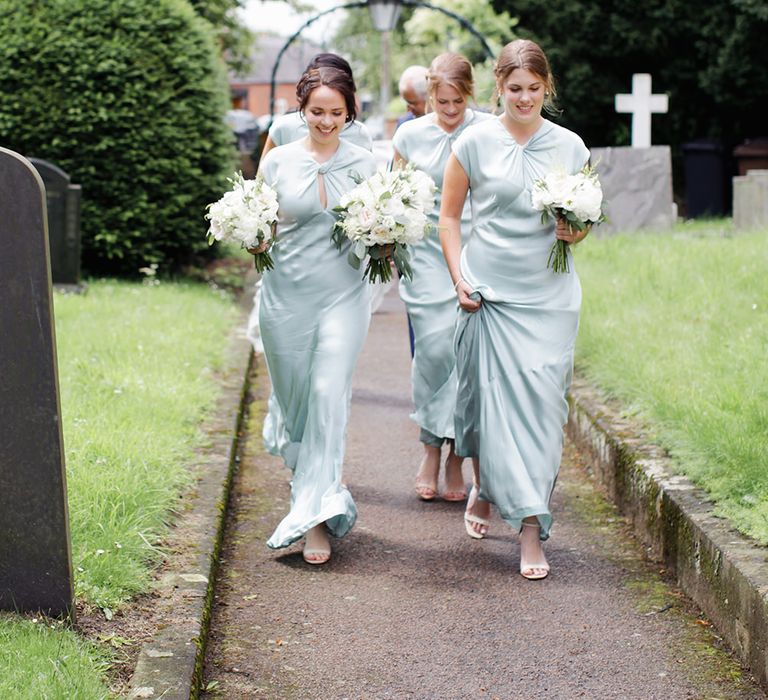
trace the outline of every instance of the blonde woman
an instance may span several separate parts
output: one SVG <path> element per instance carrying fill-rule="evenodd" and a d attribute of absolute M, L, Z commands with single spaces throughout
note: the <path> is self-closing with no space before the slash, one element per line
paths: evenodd
<path fill-rule="evenodd" d="M 454 140 L 469 127 L 492 117 L 470 108 L 474 88 L 471 64 L 464 56 L 446 52 L 434 59 L 427 73 L 427 90 L 430 113 L 405 123 L 394 134 L 395 167 L 409 163 L 428 174 L 437 184 L 436 206 L 429 218 L 436 227 L 424 240 L 413 246 L 413 279 L 400 279 L 400 294 L 406 305 L 414 333 L 414 353 L 412 367 L 412 390 L 415 409 L 412 417 L 419 426 L 424 455 L 416 477 L 416 493 L 422 500 L 433 500 L 438 494 L 438 481 L 443 451 L 446 451 L 443 500 L 460 502 L 466 499 L 466 489 L 462 473 L 462 459 L 454 452 L 454 413 L 457 385 L 453 340 L 457 309 L 454 287 L 441 250 L 437 227 L 444 170 Z M 469 207 L 462 210 L 460 225 L 462 235 L 469 230 Z"/>
<path fill-rule="evenodd" d="M 570 382 L 582 291 L 571 260 L 569 273 L 557 274 L 547 267 L 548 251 L 556 237 L 576 244 L 587 232 L 571 233 L 563 223 L 542 222 L 530 199 L 533 183 L 558 167 L 574 174 L 585 165 L 590 154 L 579 136 L 543 118 L 542 110 L 554 96 L 554 82 L 544 51 L 533 41 L 517 40 L 504 47 L 496 63 L 495 74 L 504 113 L 464 134 L 455 145 L 446 167 L 440 220 L 442 245 L 461 309 L 457 328 L 456 343 L 459 392 L 456 413 L 456 452 L 473 460 L 475 484 L 469 497 L 465 517 L 468 534 L 479 539 L 487 535 L 491 504 L 495 505 L 503 519 L 520 532 L 520 572 L 526 579 L 543 579 L 550 571 L 540 542 L 548 538 L 552 521 L 549 503 L 559 469 L 568 404 L 565 397 Z M 469 240 L 462 249 L 461 218 L 469 192 L 474 220 Z"/>

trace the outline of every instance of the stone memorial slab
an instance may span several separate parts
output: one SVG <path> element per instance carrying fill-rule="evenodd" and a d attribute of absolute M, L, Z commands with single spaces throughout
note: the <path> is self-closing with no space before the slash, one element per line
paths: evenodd
<path fill-rule="evenodd" d="M 768 170 L 749 170 L 746 175 L 733 177 L 733 217 L 734 227 L 738 230 L 747 230 L 762 227 L 768 227 Z"/>
<path fill-rule="evenodd" d="M 73 585 L 54 327 L 45 199 L 43 183 L 35 168 L 19 154 L 0 147 L 0 361 L 0 561 L 0 609 L 16 611 L 40 611 L 53 615 L 73 615 Z"/>
<path fill-rule="evenodd" d="M 593 235 L 601 236 L 609 233 L 635 231 L 641 229 L 665 229 L 673 225 L 677 217 L 677 208 L 673 200 L 671 158 L 670 146 L 653 146 L 648 148 L 619 147 L 591 149 L 591 162 L 596 168 L 603 190 L 605 203 L 604 210 L 609 220 L 593 229 Z"/>
<path fill-rule="evenodd" d="M 71 285 L 78 285 L 80 281 L 81 250 L 80 215 L 81 187 L 70 183 L 70 176 L 58 167 L 44 160 L 33 158 L 28 159 L 35 167 L 45 184 L 52 280 L 54 284 Z"/>

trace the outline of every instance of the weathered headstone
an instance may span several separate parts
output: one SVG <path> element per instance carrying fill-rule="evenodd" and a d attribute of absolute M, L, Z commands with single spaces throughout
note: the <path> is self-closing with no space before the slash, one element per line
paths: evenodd
<path fill-rule="evenodd" d="M 605 202 L 604 210 L 608 217 L 608 221 L 594 228 L 593 234 L 599 236 L 614 232 L 631 231 L 642 229 L 667 229 L 676 221 L 677 208 L 673 200 L 670 146 L 654 146 L 649 148 L 636 148 L 624 147 L 591 149 L 591 162 L 596 168 L 602 186 Z"/>
<path fill-rule="evenodd" d="M 71 285 L 78 285 L 80 281 L 81 249 L 80 216 L 81 186 L 71 184 L 69 175 L 58 167 L 44 160 L 33 158 L 28 159 L 35 166 L 45 185 L 46 196 L 52 280 L 54 284 Z"/>
<path fill-rule="evenodd" d="M 0 609 L 23 611 L 41 611 L 54 615 L 73 615 L 73 586 L 54 328 L 46 212 L 43 183 L 35 168 L 19 154 L 0 147 L 0 330 Z"/>
<path fill-rule="evenodd" d="M 632 113 L 631 138 L 631 147 L 636 148 L 645 148 L 651 146 L 651 114 L 656 113 L 666 113 L 668 109 L 668 96 L 664 94 L 653 95 L 651 88 L 652 79 L 650 74 L 633 74 L 632 79 L 632 94 L 615 94 L 615 110 L 620 113 Z"/>
<path fill-rule="evenodd" d="M 748 170 L 746 175 L 733 177 L 733 219 L 734 227 L 739 230 L 746 230 L 761 227 L 768 227 L 768 170 Z"/>
<path fill-rule="evenodd" d="M 649 228 L 667 228 L 675 222 L 678 210 L 673 199 L 671 157 L 671 149 L 667 146 L 651 146 L 651 114 L 667 112 L 668 106 L 667 95 L 652 95 L 651 90 L 651 76 L 647 74 L 633 74 L 633 90 L 631 94 L 619 94 L 615 96 L 615 107 L 617 112 L 632 114 L 631 147 L 595 148 L 591 149 L 591 164 L 596 167 L 602 185 L 605 201 L 604 211 L 608 217 L 608 221 L 595 228 L 596 235 Z"/>

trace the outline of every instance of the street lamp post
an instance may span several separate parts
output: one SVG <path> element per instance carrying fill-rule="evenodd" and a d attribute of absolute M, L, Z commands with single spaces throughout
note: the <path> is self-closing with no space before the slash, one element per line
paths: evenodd
<path fill-rule="evenodd" d="M 487 56 L 492 57 L 493 53 L 482 34 L 475 29 L 469 21 L 460 15 L 444 8 L 419 0 L 354 0 L 325 10 L 311 17 L 295 32 L 288 38 L 278 53 L 272 68 L 270 83 L 270 125 L 274 117 L 277 71 L 284 53 L 295 39 L 309 26 L 323 16 L 341 9 L 350 9 L 368 7 L 375 28 L 382 33 L 382 54 L 386 52 L 386 56 L 382 55 L 382 86 L 381 93 L 382 111 L 384 111 L 389 101 L 389 43 L 390 33 L 396 25 L 401 6 L 424 8 L 439 12 L 453 19 L 477 38 L 481 43 Z"/>
<path fill-rule="evenodd" d="M 379 32 L 381 42 L 381 75 L 380 98 L 380 111 L 384 116 L 390 100 L 390 48 L 391 32 L 395 27 L 400 14 L 402 4 L 400 0 L 368 0 L 368 7 L 374 29 Z"/>

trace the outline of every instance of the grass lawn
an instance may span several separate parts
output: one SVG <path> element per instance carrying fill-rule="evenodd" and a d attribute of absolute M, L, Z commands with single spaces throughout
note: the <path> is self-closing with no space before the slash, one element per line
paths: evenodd
<path fill-rule="evenodd" d="M 620 401 L 649 427 L 654 438 L 669 450 L 681 472 L 706 489 L 717 505 L 717 512 L 765 545 L 768 539 L 768 230 L 734 234 L 729 220 L 680 225 L 667 232 L 617 235 L 606 239 L 591 238 L 576 251 L 576 264 L 582 281 L 584 297 L 576 357 L 577 371 Z"/>
<path fill-rule="evenodd" d="M 220 367 L 234 315 L 234 305 L 230 298 L 202 284 L 168 283 L 142 284 L 92 280 L 85 295 L 54 295 L 73 560 L 78 599 L 101 609 L 106 617 L 127 598 L 147 588 L 153 567 L 161 556 L 158 545 L 189 477 L 185 469 L 202 437 L 197 426 L 218 395 L 213 373 Z M 40 700 L 109 697 L 103 677 L 108 656 L 60 625 L 27 617 L 1 616 L 0 621 L 0 698 Z"/>

